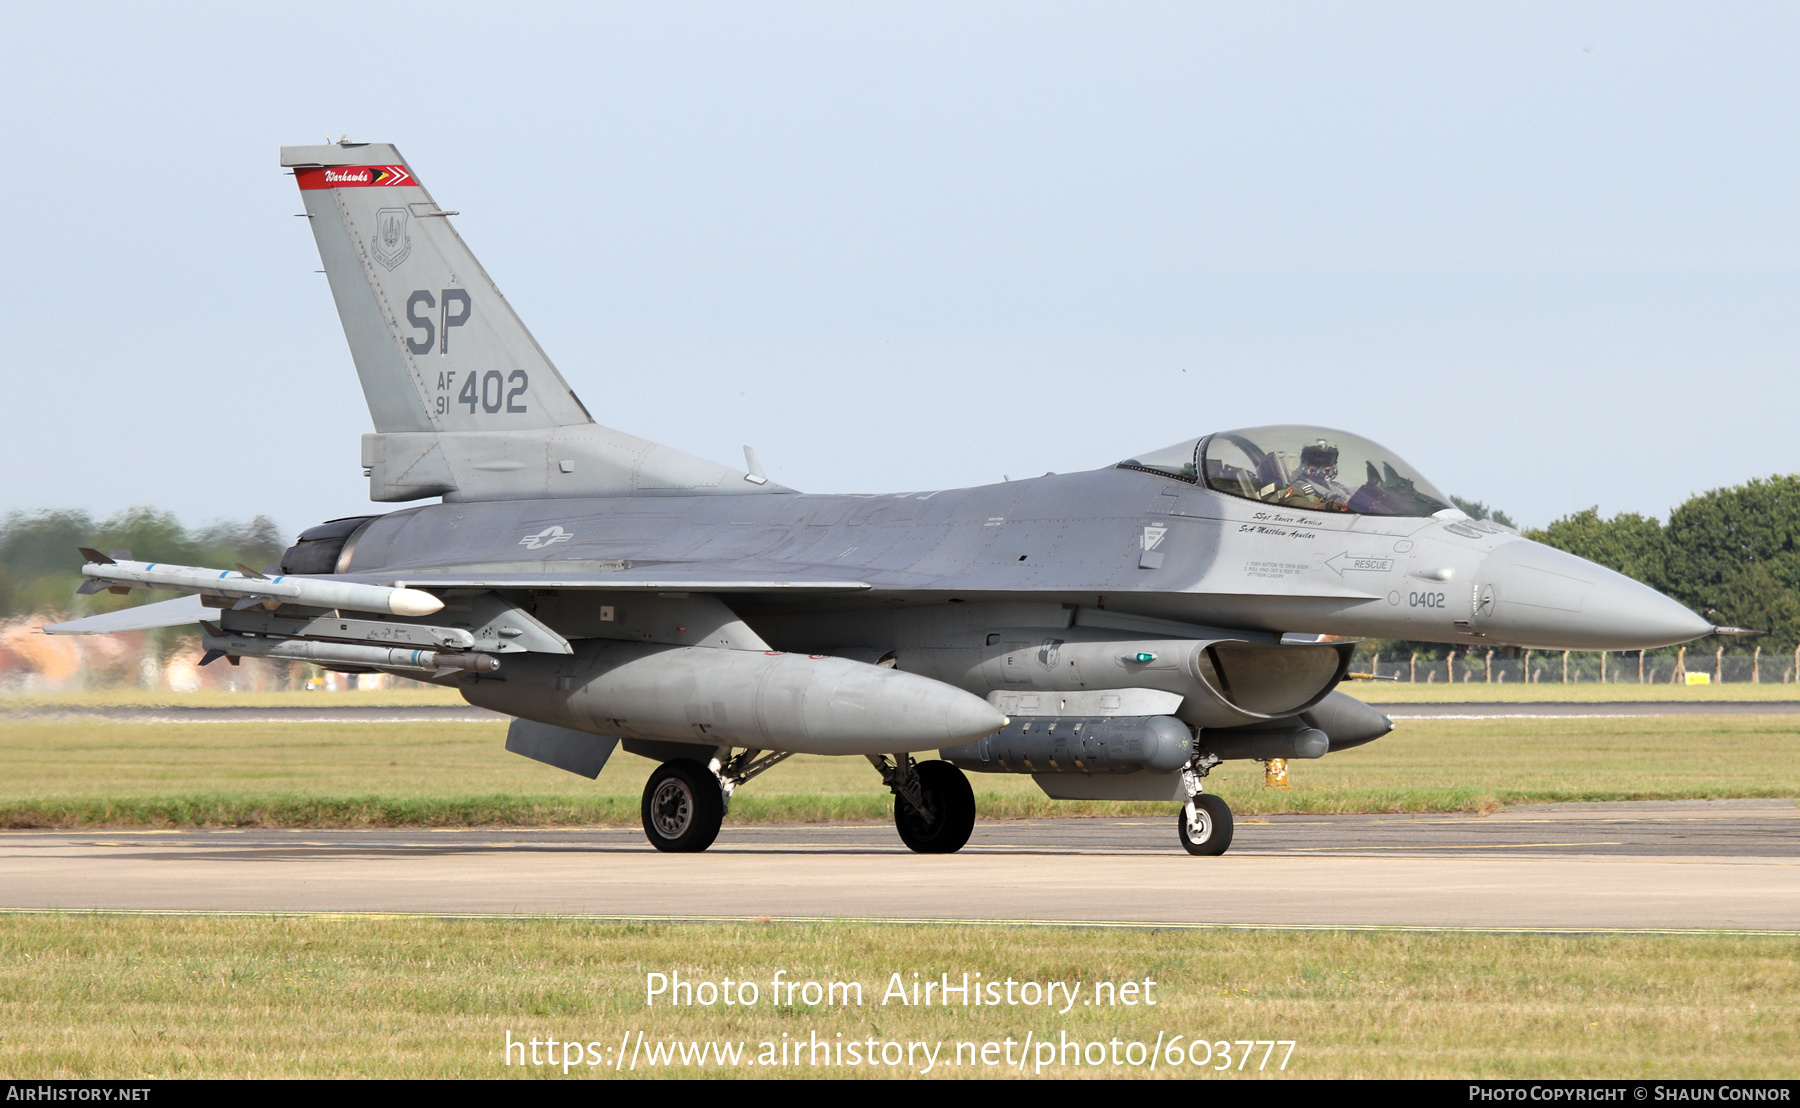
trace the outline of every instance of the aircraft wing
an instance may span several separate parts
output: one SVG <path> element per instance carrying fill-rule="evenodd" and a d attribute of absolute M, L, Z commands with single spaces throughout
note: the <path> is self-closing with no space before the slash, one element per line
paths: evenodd
<path fill-rule="evenodd" d="M 827 578 L 814 574 L 792 574 L 777 566 L 762 570 L 707 564 L 642 566 L 622 569 L 593 569 L 576 566 L 525 569 L 517 564 L 392 570 L 374 574 L 335 574 L 333 580 L 386 584 L 402 579 L 410 588 L 569 589 L 638 591 L 735 592 L 866 591 L 873 587 L 870 583 L 856 580 Z"/>
<path fill-rule="evenodd" d="M 186 595 L 176 599 L 128 608 L 43 627 L 46 634 L 99 634 L 196 624 L 209 617 L 209 610 L 202 604 L 200 595 Z"/>

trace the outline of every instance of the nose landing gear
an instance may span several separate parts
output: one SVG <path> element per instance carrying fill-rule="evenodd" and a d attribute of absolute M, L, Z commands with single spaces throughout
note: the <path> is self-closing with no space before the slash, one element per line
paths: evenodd
<path fill-rule="evenodd" d="M 1207 754 L 1194 758 L 1181 772 L 1183 785 L 1189 797 L 1178 816 L 1178 836 L 1182 847 L 1193 856 L 1216 856 L 1224 854 L 1230 846 L 1233 835 L 1233 818 L 1228 804 L 1216 795 L 1202 793 L 1202 779 L 1221 761 L 1215 755 Z"/>
<path fill-rule="evenodd" d="M 1180 843 L 1188 853 L 1198 856 L 1215 856 L 1224 854 L 1231 843 L 1233 832 L 1233 820 L 1229 807 L 1223 799 L 1213 794 L 1201 794 L 1191 798 L 1184 806 L 1178 817 Z"/>

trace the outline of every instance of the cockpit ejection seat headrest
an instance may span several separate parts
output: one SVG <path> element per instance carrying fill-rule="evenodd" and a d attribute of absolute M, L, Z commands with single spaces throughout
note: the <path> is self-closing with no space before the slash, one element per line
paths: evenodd
<path fill-rule="evenodd" d="M 1325 440 L 1321 439 L 1302 448 L 1301 461 L 1303 466 L 1310 469 L 1335 469 L 1339 459 L 1338 447 L 1328 444 Z"/>

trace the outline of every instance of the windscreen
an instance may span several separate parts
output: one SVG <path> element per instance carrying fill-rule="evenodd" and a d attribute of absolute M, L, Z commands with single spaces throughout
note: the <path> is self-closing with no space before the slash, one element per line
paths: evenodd
<path fill-rule="evenodd" d="M 1204 484 L 1218 491 L 1279 506 L 1305 510 L 1389 516 L 1426 517 L 1451 507 L 1448 499 L 1398 456 L 1369 440 L 1334 430 L 1301 426 L 1274 426 L 1219 433 L 1201 441 L 1197 453 Z"/>
<path fill-rule="evenodd" d="M 1119 465 L 1205 485 L 1226 494 L 1295 509 L 1376 515 L 1426 517 L 1451 507 L 1446 497 L 1399 457 L 1368 439 L 1324 428 L 1291 425 L 1243 429 L 1189 440 L 1126 460 Z"/>
<path fill-rule="evenodd" d="M 1170 476 L 1197 483 L 1197 465 L 1198 447 L 1203 439 L 1196 437 L 1175 445 L 1127 459 L 1119 464 L 1123 468 L 1138 469 Z"/>

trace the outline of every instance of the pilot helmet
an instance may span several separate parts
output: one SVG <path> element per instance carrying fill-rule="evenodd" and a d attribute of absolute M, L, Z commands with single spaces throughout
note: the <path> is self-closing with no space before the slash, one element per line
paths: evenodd
<path fill-rule="evenodd" d="M 1339 449 L 1320 438 L 1315 443 L 1302 447 L 1301 460 L 1303 466 L 1310 469 L 1336 469 L 1339 457 Z"/>

